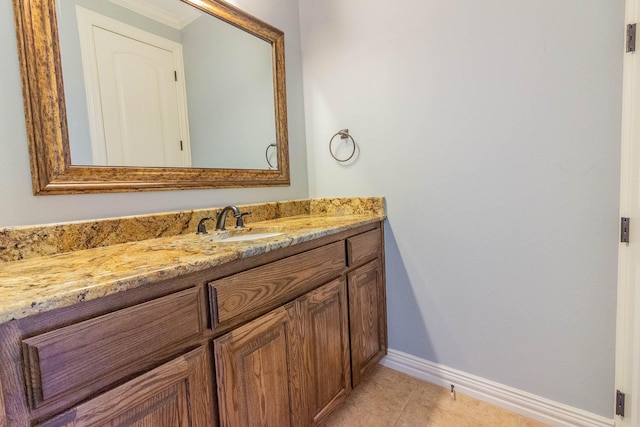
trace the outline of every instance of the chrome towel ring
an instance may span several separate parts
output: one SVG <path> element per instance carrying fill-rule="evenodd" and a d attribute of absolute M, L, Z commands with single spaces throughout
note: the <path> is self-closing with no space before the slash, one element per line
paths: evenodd
<path fill-rule="evenodd" d="M 278 146 L 274 143 L 272 143 L 268 145 L 265 151 L 265 157 L 270 169 L 275 169 L 277 168 L 273 166 L 269 159 L 269 150 L 271 147 L 275 148 Z"/>
<path fill-rule="evenodd" d="M 356 152 L 356 143 L 353 137 L 349 133 L 349 129 L 342 129 L 333 135 L 330 140 L 329 146 L 329 150 L 332 157 L 337 161 L 343 163 L 348 161 L 352 159 Z M 341 159 L 337 157 L 334 153 L 332 144 L 336 136 L 340 135 L 340 139 L 344 140 L 346 139 L 350 139 L 353 146 L 353 149 L 351 153 L 347 158 Z"/>

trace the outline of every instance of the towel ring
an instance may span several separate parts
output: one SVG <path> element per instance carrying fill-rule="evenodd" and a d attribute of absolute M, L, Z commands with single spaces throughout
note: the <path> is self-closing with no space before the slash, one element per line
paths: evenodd
<path fill-rule="evenodd" d="M 342 163 L 350 160 L 355 155 L 356 149 L 356 143 L 353 137 L 349 133 L 349 129 L 342 129 L 333 135 L 330 141 L 329 146 L 329 150 L 332 157 L 337 161 Z M 334 154 L 332 146 L 333 141 L 339 134 L 341 139 L 350 139 L 353 145 L 353 149 L 350 155 L 345 159 L 340 159 Z"/>
<path fill-rule="evenodd" d="M 270 169 L 276 169 L 271 163 L 269 159 L 269 149 L 272 147 L 276 148 L 278 146 L 274 143 L 272 143 L 268 145 L 265 151 L 265 157 Z"/>

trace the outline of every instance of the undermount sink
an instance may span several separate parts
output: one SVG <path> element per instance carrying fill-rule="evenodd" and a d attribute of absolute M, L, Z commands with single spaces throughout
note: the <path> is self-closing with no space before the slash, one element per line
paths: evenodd
<path fill-rule="evenodd" d="M 257 240 L 262 239 L 279 236 L 285 234 L 282 231 L 270 229 L 254 229 L 248 228 L 246 229 L 237 229 L 233 230 L 217 231 L 206 237 L 205 240 L 211 242 L 236 242 Z"/>
<path fill-rule="evenodd" d="M 285 234 L 282 232 L 268 232 L 264 233 L 258 233 L 252 234 L 252 233 L 241 235 L 232 236 L 224 238 L 219 239 L 218 241 L 227 242 L 232 242 L 245 241 L 261 239 L 278 236 Z"/>

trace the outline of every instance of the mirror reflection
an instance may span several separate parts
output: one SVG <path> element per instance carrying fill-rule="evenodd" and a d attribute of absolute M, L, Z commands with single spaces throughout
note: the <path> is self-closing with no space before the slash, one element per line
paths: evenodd
<path fill-rule="evenodd" d="M 272 47 L 270 43 L 176 0 L 62 0 L 57 3 L 71 161 L 73 165 L 258 169 L 277 169 L 276 124 Z"/>

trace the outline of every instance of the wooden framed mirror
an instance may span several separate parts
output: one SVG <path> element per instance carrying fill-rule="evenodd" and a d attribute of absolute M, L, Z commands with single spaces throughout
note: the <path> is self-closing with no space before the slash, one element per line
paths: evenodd
<path fill-rule="evenodd" d="M 63 80 L 63 72 L 67 70 L 61 59 L 60 16 L 60 0 L 13 0 L 23 89 L 33 188 L 35 195 L 140 191 L 240 187 L 279 186 L 289 185 L 289 168 L 283 32 L 235 7 L 219 0 L 166 0 L 187 5 L 210 19 L 216 19 L 268 44 L 271 74 L 268 78 L 272 85 L 264 92 L 271 93 L 267 99 L 274 107 L 267 115 L 272 134 L 255 138 L 260 140 L 257 146 L 251 148 L 243 142 L 235 141 L 234 128 L 239 133 L 256 121 L 252 116 L 239 118 L 237 123 L 226 117 L 220 120 L 232 125 L 226 136 L 213 136 L 213 131 L 199 132 L 205 135 L 203 144 L 223 143 L 227 148 L 236 146 L 237 157 L 250 153 L 265 160 L 264 167 L 253 164 L 219 165 L 214 163 L 201 165 L 195 161 L 184 166 L 132 163 L 104 164 L 81 160 L 70 144 L 70 134 L 76 134 L 74 120 L 78 115 L 77 110 L 69 111 L 64 83 L 71 85 L 79 79 Z M 235 98 L 223 100 L 221 106 L 189 109 L 189 122 L 191 126 L 192 109 L 205 117 L 204 122 L 213 121 L 237 103 Z M 193 155 L 198 161 L 204 157 L 217 157 L 224 147 L 208 145 L 204 149 L 208 154 Z M 116 3 L 128 2 L 155 3 L 148 0 L 93 0 L 93 3 Z M 207 73 L 211 80 L 229 86 L 228 79 Z M 194 87 L 192 91 L 207 95 L 209 88 Z M 91 143 L 95 145 L 94 134 L 90 133 Z M 153 129 L 158 125 L 147 125 L 145 129 Z M 194 126 L 185 128 L 195 134 Z M 222 97 L 217 95 L 204 98 L 218 99 Z M 93 128 L 100 129 L 107 126 L 100 124 Z M 176 142 L 183 151 L 182 140 Z M 190 85 L 187 71 L 186 87 Z M 197 54 L 202 59 L 210 55 Z M 245 66 L 249 71 L 256 67 Z M 238 107 L 247 111 L 246 105 Z"/>

